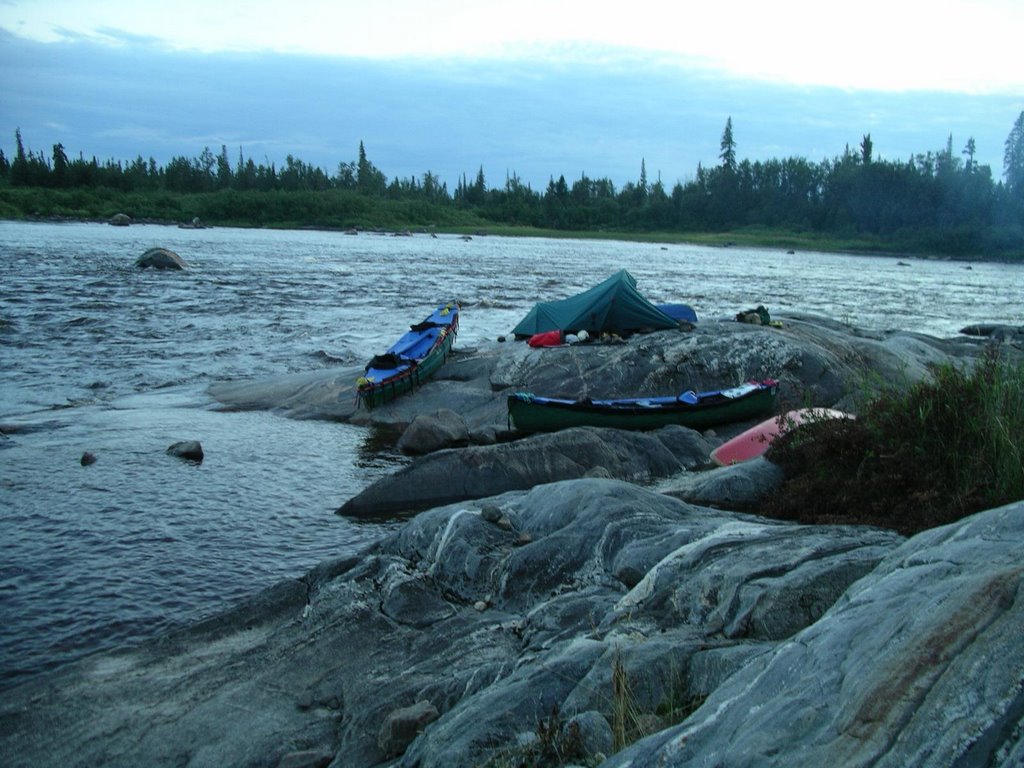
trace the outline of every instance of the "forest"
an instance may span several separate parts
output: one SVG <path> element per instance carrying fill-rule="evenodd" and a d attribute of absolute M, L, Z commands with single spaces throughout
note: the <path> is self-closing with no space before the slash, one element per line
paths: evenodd
<path fill-rule="evenodd" d="M 551 178 L 545 189 L 534 189 L 511 172 L 498 184 L 488 184 L 482 165 L 473 177 L 462 176 L 453 191 L 430 170 L 418 177 L 388 179 L 368 158 L 362 141 L 355 161 L 339 163 L 333 174 L 288 155 L 283 166 L 258 164 L 240 151 L 233 163 L 224 145 L 216 155 L 207 146 L 196 158 L 175 157 L 163 167 L 140 156 L 130 162 L 69 156 L 61 143 L 49 153 L 26 151 L 20 129 L 15 131 L 16 152 L 10 159 L 0 149 L 0 219 L 30 218 L 102 220 L 123 212 L 136 221 L 187 222 L 197 219 L 208 225 L 366 229 L 432 228 L 445 232 L 493 227 L 529 231 L 686 237 L 718 233 L 745 233 L 778 241 L 788 235 L 869 250 L 989 259 L 1024 259 L 1024 110 L 1008 132 L 1001 174 L 976 162 L 974 138 L 958 149 L 949 135 L 943 147 L 900 160 L 878 159 L 869 133 L 858 146 L 817 162 L 800 157 L 751 161 L 739 158 L 732 120 L 728 118 L 721 136 L 719 162 L 711 167 L 698 166 L 690 179 L 667 188 L 660 179 L 650 182 L 641 158 L 638 179 L 618 188 L 607 178 Z"/>

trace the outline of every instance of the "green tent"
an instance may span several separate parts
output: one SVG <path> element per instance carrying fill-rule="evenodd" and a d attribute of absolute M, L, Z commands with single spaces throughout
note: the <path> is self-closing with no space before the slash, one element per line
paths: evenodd
<path fill-rule="evenodd" d="M 583 293 L 561 300 L 537 303 L 512 331 L 516 337 L 523 338 L 539 333 L 557 330 L 573 333 L 584 329 L 589 333 L 612 332 L 620 334 L 637 331 L 676 328 L 678 324 L 674 319 L 652 304 L 637 291 L 635 278 L 626 270 L 621 270 L 610 278 Z"/>

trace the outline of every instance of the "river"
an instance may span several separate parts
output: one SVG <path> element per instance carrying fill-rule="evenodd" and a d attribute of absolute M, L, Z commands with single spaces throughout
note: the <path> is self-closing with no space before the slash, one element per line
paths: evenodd
<path fill-rule="evenodd" d="M 270 411 L 226 412 L 208 395 L 209 384 L 362 363 L 443 302 L 457 297 L 463 308 L 457 349 L 508 333 L 538 299 L 560 298 L 584 290 L 624 267 L 636 277 L 640 291 L 654 303 L 688 303 L 704 319 L 726 317 L 762 303 L 773 312 L 798 311 L 825 315 L 871 329 L 906 329 L 947 337 L 973 321 L 1022 324 L 1022 265 L 601 241 L 313 232 L 0 222 L 0 631 L 0 689 L 96 650 L 132 643 L 219 611 L 280 579 L 299 576 L 322 560 L 350 553 L 379 538 L 397 523 L 358 523 L 333 514 L 338 505 L 405 460 L 369 441 L 363 429 L 335 422 L 291 420 Z M 154 245 L 174 249 L 191 267 L 186 273 L 141 270 L 134 259 Z M 200 440 L 207 456 L 200 465 L 173 459 L 164 450 L 177 440 Z M 81 466 L 85 450 L 97 456 L 96 464 Z"/>

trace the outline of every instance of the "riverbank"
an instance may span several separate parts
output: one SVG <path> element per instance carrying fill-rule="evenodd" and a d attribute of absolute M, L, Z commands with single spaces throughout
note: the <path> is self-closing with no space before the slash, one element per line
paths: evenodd
<path fill-rule="evenodd" d="M 886 238 L 840 237 L 823 234 L 782 230 L 753 229 L 718 232 L 684 232 L 658 231 L 646 232 L 575 230 L 556 230 L 497 224 L 480 220 L 470 224 L 441 226 L 416 224 L 369 228 L 288 224 L 254 224 L 250 222 L 180 222 L 175 220 L 144 218 L 123 225 L 139 224 L 196 229 L 204 229 L 224 226 L 241 229 L 304 230 L 342 233 L 351 235 L 414 236 L 456 235 L 468 239 L 476 237 L 515 237 L 560 240 L 584 240 L 630 242 L 669 245 L 693 245 L 727 249 L 735 247 L 739 248 L 794 251 L 810 251 L 834 254 L 852 254 L 870 256 L 933 259 L 948 261 L 1017 263 L 1024 260 L 1024 252 L 997 256 L 977 254 L 952 256 L 914 248 L 911 243 L 898 243 Z M 110 224 L 108 218 L 64 216 L 57 215 L 34 217 L 5 217 L 13 221 L 37 221 L 47 223 L 77 223 Z"/>
<path fill-rule="evenodd" d="M 931 240 L 920 233 L 884 237 L 858 233 L 755 227 L 712 232 L 664 230 L 550 229 L 501 223 L 482 217 L 475 210 L 424 203 L 418 204 L 339 193 L 266 193 L 251 199 L 236 193 L 175 194 L 166 192 L 122 193 L 112 190 L 97 190 L 91 193 L 72 190 L 0 188 L 0 219 L 27 221 L 113 223 L 130 226 L 132 222 L 189 228 L 211 226 L 221 227 L 311 230 L 406 235 L 410 234 L 574 239 L 755 248 L 980 261 L 1018 262 L 1024 260 L 1024 249 L 1017 244 L 995 250 L 991 245 L 972 249 L 960 247 L 951 252 L 945 240 Z"/>
<path fill-rule="evenodd" d="M 905 332 L 871 333 L 820 318 L 784 317 L 782 329 L 723 322 L 633 337 L 626 342 L 539 350 L 499 343 L 457 353 L 429 384 L 383 409 L 344 412 L 352 379 L 337 370 L 218 385 L 212 392 L 228 408 L 279 409 L 301 417 L 336 419 L 396 432 L 445 408 L 464 420 L 477 445 L 434 452 L 420 461 L 449 462 L 429 473 L 431 491 L 445 485 L 452 499 L 437 499 L 385 540 L 260 593 L 228 612 L 151 642 L 90 657 L 6 692 L 0 708 L 0 756 L 5 765 L 165 765 L 340 766 L 554 765 L 552 753 L 582 765 L 698 765 L 709 753 L 730 764 L 819 765 L 825 762 L 939 766 L 970 760 L 997 766 L 1017 765 L 1023 754 L 1019 681 L 1024 671 L 1019 555 L 1024 539 L 1024 503 L 991 510 L 908 539 L 877 527 L 790 524 L 734 509 L 729 482 L 691 502 L 688 478 L 735 478 L 735 468 L 699 472 L 712 446 L 729 432 L 701 435 L 678 427 L 651 433 L 637 447 L 596 430 L 572 430 L 541 450 L 535 437 L 485 444 L 502 425 L 502 396 L 511 389 L 614 391 L 629 382 L 663 392 L 680 382 L 729 382 L 775 373 L 784 401 L 853 408 L 867 377 L 921 379 L 935 362 L 975 359 L 987 346 L 977 338 L 939 339 Z M 580 434 L 594 438 L 590 462 L 571 447 Z M 641 450 L 662 469 L 636 474 Z M 388 480 L 391 489 L 415 487 L 400 472 Z M 510 475 L 526 478 L 519 488 L 497 487 Z M 497 464 L 483 460 L 512 446 Z"/>

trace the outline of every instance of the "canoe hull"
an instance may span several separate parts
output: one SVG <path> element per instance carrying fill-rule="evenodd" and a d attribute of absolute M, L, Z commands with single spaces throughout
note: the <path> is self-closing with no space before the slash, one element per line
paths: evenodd
<path fill-rule="evenodd" d="M 416 357 L 407 359 L 405 365 L 381 378 L 375 369 L 368 366 L 366 374 L 357 384 L 357 397 L 360 405 L 369 409 L 381 406 L 410 391 L 426 381 L 443 365 L 450 353 L 458 332 L 458 305 L 453 302 L 438 309 L 422 325 L 430 325 L 432 330 L 420 331 L 415 328 L 400 339 L 388 352 L 396 353 L 403 348 L 416 348 L 418 333 L 437 333 L 430 347 Z M 446 307 L 451 315 L 445 319 L 445 324 L 439 325 L 435 322 Z"/>
<path fill-rule="evenodd" d="M 721 466 L 727 466 L 756 458 L 764 454 L 771 445 L 779 436 L 800 425 L 809 421 L 818 421 L 826 419 L 853 418 L 850 414 L 840 411 L 821 408 L 808 408 L 790 411 L 762 422 L 754 426 L 726 442 L 714 450 L 711 455 L 712 461 Z"/>
<path fill-rule="evenodd" d="M 654 398 L 642 400 L 576 401 L 537 397 L 524 392 L 508 396 L 509 424 L 521 432 L 544 432 L 583 426 L 638 430 L 649 430 L 671 425 L 678 425 L 699 430 L 723 424 L 746 420 L 771 412 L 774 406 L 777 390 L 776 382 L 766 382 L 747 394 L 734 398 L 714 398 L 698 395 L 697 403 L 688 403 L 675 398 Z"/>

